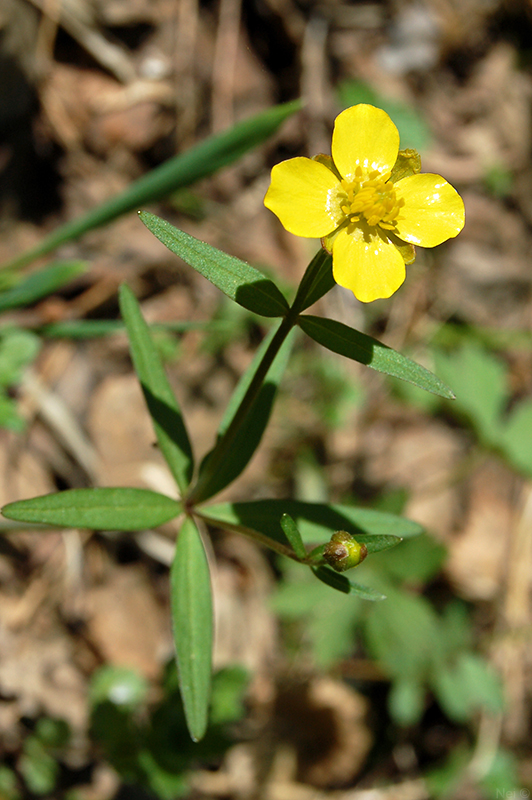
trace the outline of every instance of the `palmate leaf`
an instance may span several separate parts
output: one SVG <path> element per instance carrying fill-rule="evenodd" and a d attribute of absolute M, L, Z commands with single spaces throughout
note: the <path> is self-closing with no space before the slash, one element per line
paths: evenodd
<path fill-rule="evenodd" d="M 387 513 L 343 505 L 329 505 L 288 500 L 261 500 L 241 503 L 224 503 L 197 508 L 196 513 L 211 524 L 222 528 L 227 527 L 256 539 L 267 545 L 271 539 L 285 549 L 287 554 L 294 553 L 291 544 L 279 524 L 283 514 L 288 514 L 295 521 L 304 543 L 318 545 L 328 541 L 334 531 L 345 530 L 353 535 L 360 544 L 364 543 L 370 552 L 376 552 L 399 543 L 401 539 L 419 535 L 423 529 L 415 522 Z"/>
<path fill-rule="evenodd" d="M 164 495 L 146 489 L 118 488 L 97 488 L 73 489 L 7 504 L 2 510 L 2 514 L 8 519 L 29 523 L 37 523 L 63 527 L 87 528 L 94 530 L 110 530 L 131 531 L 158 526 L 172 519 L 180 514 L 182 509 L 180 503 Z"/>
<path fill-rule="evenodd" d="M 393 377 L 399 378 L 427 391 L 448 399 L 454 399 L 454 394 L 445 384 L 428 370 L 371 337 L 334 320 L 302 314 L 298 319 L 298 324 L 304 332 L 317 342 L 328 349 Z"/>
<path fill-rule="evenodd" d="M 122 315 L 126 325 L 130 343 L 132 358 L 153 423 L 157 438 L 162 452 L 182 494 L 187 490 L 193 473 L 194 461 L 190 442 L 179 406 L 166 376 L 163 366 L 147 325 L 143 318 L 138 302 L 129 288 L 124 285 L 120 289 L 120 306 Z"/>
<path fill-rule="evenodd" d="M 276 106 L 238 123 L 232 128 L 210 137 L 192 148 L 168 160 L 134 182 L 123 192 L 103 203 L 80 218 L 67 223 L 54 231 L 36 246 L 8 264 L 4 265 L 3 269 L 21 268 L 65 243 L 73 240 L 99 226 L 106 224 L 124 214 L 156 200 L 160 199 L 213 173 L 236 160 L 246 152 L 263 142 L 276 131 L 282 122 L 302 107 L 299 101 L 292 102 Z"/>
<path fill-rule="evenodd" d="M 200 741 L 206 731 L 211 690 L 211 675 L 213 632 L 213 614 L 209 568 L 200 535 L 193 520 L 187 518 L 182 526 L 178 536 L 174 560 L 171 569 L 171 604 L 174 638 L 177 659 L 180 689 L 188 727 L 193 740 Z"/>
<path fill-rule="evenodd" d="M 274 282 L 250 265 L 176 228 L 165 220 L 147 212 L 140 212 L 139 217 L 152 233 L 167 247 L 206 278 L 231 299 L 248 310 L 267 317 L 275 317 L 284 316 L 288 310 L 288 303 Z"/>

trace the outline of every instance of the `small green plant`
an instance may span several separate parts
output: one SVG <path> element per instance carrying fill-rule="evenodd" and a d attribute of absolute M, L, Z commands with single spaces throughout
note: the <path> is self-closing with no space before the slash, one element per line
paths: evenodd
<path fill-rule="evenodd" d="M 219 426 L 216 442 L 199 463 L 193 452 L 183 415 L 168 381 L 157 348 L 134 295 L 126 285 L 120 288 L 120 307 L 130 341 L 131 354 L 160 447 L 177 485 L 179 499 L 142 489 L 116 488 L 75 489 L 9 504 L 2 511 L 7 518 L 24 522 L 94 529 L 135 530 L 179 519 L 180 526 L 171 573 L 171 603 L 180 690 L 187 726 L 194 741 L 206 734 L 211 696 L 211 666 L 213 623 L 209 568 L 202 539 L 208 526 L 244 534 L 308 569 L 322 583 L 358 600 L 384 600 L 385 592 L 354 582 L 345 573 L 345 568 L 371 563 L 373 555 L 422 532 L 418 525 L 393 514 L 353 506 L 283 500 L 213 503 L 212 499 L 240 475 L 258 447 L 269 419 L 295 334 L 302 332 L 328 350 L 448 399 L 454 394 L 437 376 L 377 340 L 335 320 L 304 313 L 338 282 L 365 301 L 388 297 L 404 281 L 405 265 L 414 259 L 413 241 L 432 246 L 458 233 L 463 224 L 463 204 L 456 191 L 439 176 L 419 175 L 420 159 L 413 151 L 399 152 L 399 134 L 386 113 L 365 104 L 343 112 L 336 121 L 332 158 L 294 159 L 276 166 L 265 202 L 293 232 L 306 236 L 323 235 L 333 254 L 322 248 L 310 263 L 290 303 L 273 280 L 250 265 L 192 237 L 150 213 L 141 212 L 140 218 L 158 239 L 245 310 L 276 321 L 235 390 Z"/>
<path fill-rule="evenodd" d="M 200 763 L 217 761 L 232 743 L 230 728 L 244 716 L 244 706 L 242 700 L 248 679 L 246 672 L 240 667 L 224 668 L 213 676 L 211 703 L 211 724 L 207 734 L 199 746 L 190 740 L 179 689 L 175 663 L 171 662 L 165 671 L 162 683 L 162 699 L 155 705 L 147 703 L 147 684 L 139 674 L 127 668 L 104 666 L 93 675 L 89 692 L 91 711 L 90 731 L 92 740 L 125 783 L 143 786 L 162 800 L 171 800 L 188 792 L 188 774 Z"/>

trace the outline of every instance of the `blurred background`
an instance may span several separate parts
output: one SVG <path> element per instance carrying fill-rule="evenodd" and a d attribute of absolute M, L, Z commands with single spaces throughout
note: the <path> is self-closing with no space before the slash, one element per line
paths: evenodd
<path fill-rule="evenodd" d="M 264 269 L 289 295 L 320 243 L 290 236 L 262 205 L 272 164 L 289 157 L 329 151 L 333 119 L 345 107 L 366 101 L 386 109 L 400 130 L 402 146 L 419 149 L 424 170 L 444 175 L 464 196 L 467 226 L 456 240 L 418 254 L 405 283 L 392 299 L 365 306 L 336 286 L 315 310 L 365 331 L 424 364 L 455 389 L 457 401 L 445 403 L 298 339 L 269 430 L 256 457 L 223 499 L 273 497 L 354 503 L 404 514 L 424 525 L 427 533 L 367 562 L 358 569 L 390 597 L 380 604 L 340 595 L 241 537 L 212 531 L 217 630 L 212 732 L 200 746 L 188 739 L 177 694 L 168 606 L 168 571 L 175 535 L 172 525 L 131 535 L 18 531 L 4 520 L 0 534 L 0 798 L 64 798 L 68 800 L 207 798 L 325 799 L 528 798 L 532 787 L 531 717 L 532 659 L 532 328 L 532 166 L 530 158 L 532 83 L 532 6 L 528 0 L 449 0 L 360 2 L 281 0 L 1 0 L 0 19 L 0 263 L 12 260 L 61 225 L 99 207 L 170 157 L 272 105 L 301 97 L 305 105 L 271 137 L 232 165 L 148 207 L 182 229 Z M 172 480 L 158 451 L 118 318 L 117 287 L 125 280 L 135 290 L 149 323 L 159 323 L 157 340 L 198 454 L 208 451 L 232 390 L 268 329 L 265 322 L 236 306 L 158 243 L 132 212 L 62 247 L 60 257 L 84 265 L 75 277 L 49 293 L 0 303 L 0 495 L 1 503 L 67 488 L 95 485 L 142 486 L 174 495 Z M 21 273 L 0 272 L 1 291 L 12 292 Z M 26 280 L 49 262 L 22 273 Z"/>

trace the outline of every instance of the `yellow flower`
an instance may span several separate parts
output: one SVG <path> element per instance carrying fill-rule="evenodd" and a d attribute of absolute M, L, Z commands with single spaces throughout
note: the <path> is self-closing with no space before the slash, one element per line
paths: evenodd
<path fill-rule="evenodd" d="M 415 257 L 414 245 L 433 247 L 458 234 L 464 226 L 464 204 L 456 190 L 439 175 L 419 173 L 421 160 L 415 151 L 399 151 L 399 132 L 389 116 L 382 110 L 364 103 L 344 110 L 336 119 L 332 139 L 332 157 L 319 155 L 313 159 L 300 157 L 287 160 L 273 167 L 270 186 L 264 201 L 267 208 L 274 212 L 288 231 L 298 236 L 323 239 L 323 244 L 333 254 L 333 277 L 338 284 L 351 290 L 359 300 L 366 302 L 389 297 L 400 287 L 405 278 L 405 264 L 412 263 Z"/>

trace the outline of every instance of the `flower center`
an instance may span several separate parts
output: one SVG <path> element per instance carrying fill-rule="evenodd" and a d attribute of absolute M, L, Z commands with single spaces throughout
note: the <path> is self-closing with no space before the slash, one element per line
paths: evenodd
<path fill-rule="evenodd" d="M 354 181 L 341 180 L 342 196 L 340 202 L 341 209 L 351 221 L 358 221 L 362 215 L 370 226 L 379 226 L 388 230 L 393 230 L 399 217 L 400 210 L 404 205 L 404 199 L 397 199 L 393 182 L 384 179 L 379 171 L 372 171 L 365 177 L 360 165 L 356 167 Z"/>

